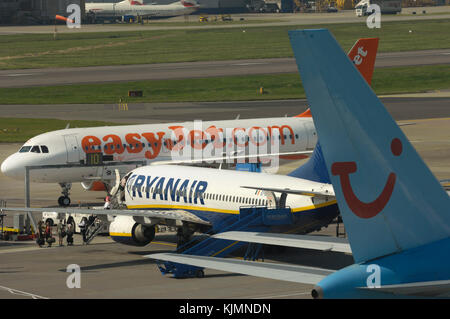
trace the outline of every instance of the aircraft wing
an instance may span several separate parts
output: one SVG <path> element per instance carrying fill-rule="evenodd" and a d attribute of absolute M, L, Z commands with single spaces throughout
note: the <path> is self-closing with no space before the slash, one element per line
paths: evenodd
<path fill-rule="evenodd" d="M 450 280 L 443 280 L 439 281 L 416 282 L 403 284 L 390 285 L 386 285 L 378 287 L 371 288 L 363 287 L 357 288 L 359 289 L 372 291 L 377 292 L 390 293 L 396 295 L 410 296 L 425 297 L 450 297 Z"/>
<path fill-rule="evenodd" d="M 351 253 L 351 249 L 347 239 L 341 238 L 333 238 L 322 236 L 301 235 L 283 234 L 252 232 L 231 231 L 227 232 L 219 233 L 212 236 L 213 238 L 249 242 L 254 243 L 274 245 L 298 248 L 312 249 L 317 250 L 338 252 Z"/>
<path fill-rule="evenodd" d="M 188 158 L 184 158 L 169 160 L 154 161 L 149 164 L 151 165 L 162 165 L 185 164 L 212 163 L 216 162 L 225 162 L 229 163 L 235 160 L 242 160 L 256 158 L 266 158 L 283 156 L 294 155 L 311 155 L 313 152 L 313 150 L 309 150 L 305 151 L 286 152 L 278 153 L 252 154 L 251 155 L 227 154 L 220 156 L 203 157 L 194 159 Z"/>
<path fill-rule="evenodd" d="M 162 221 L 167 220 L 177 220 L 199 224 L 206 225 L 211 225 L 210 223 L 185 210 L 151 210 L 107 209 L 98 209 L 74 208 L 11 208 L 1 207 L 0 212 L 7 211 L 32 212 L 55 212 L 60 213 L 83 214 L 118 216 L 126 216 L 150 218 L 157 219 Z"/>
<path fill-rule="evenodd" d="M 275 192 L 291 194 L 296 195 L 301 195 L 315 197 L 319 196 L 324 197 L 330 197 L 330 196 L 334 197 L 335 195 L 334 190 L 330 189 L 320 190 L 298 190 L 286 188 L 270 188 L 266 187 L 246 186 L 240 186 L 243 188 L 268 191 Z"/>
<path fill-rule="evenodd" d="M 272 279 L 301 283 L 308 284 L 315 284 L 328 275 L 335 271 L 325 269 L 294 265 L 256 262 L 225 258 L 198 256 L 169 253 L 158 253 L 144 256 L 144 257 L 162 261 L 168 261 L 176 263 L 185 264 L 205 268 L 209 268 L 224 271 Z"/>

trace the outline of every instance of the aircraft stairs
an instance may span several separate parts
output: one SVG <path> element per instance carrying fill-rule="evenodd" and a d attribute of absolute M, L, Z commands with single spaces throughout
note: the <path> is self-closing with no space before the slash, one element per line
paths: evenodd
<path fill-rule="evenodd" d="M 293 218 L 290 208 L 280 208 L 254 207 L 240 207 L 240 214 L 230 216 L 216 226 L 200 240 L 196 238 L 181 246 L 177 249 L 177 253 L 191 255 L 217 257 L 225 257 L 248 243 L 243 242 L 212 238 L 211 235 L 222 232 L 231 231 L 246 231 L 265 232 L 269 230 L 271 226 L 280 225 L 293 224 Z M 159 262 L 158 266 L 162 274 L 172 274 L 174 278 L 203 277 L 204 275 L 203 268 L 171 262 Z M 261 245 L 249 244 L 244 259 L 256 260 L 261 252 Z"/>
<path fill-rule="evenodd" d="M 101 231 L 104 225 L 104 223 L 101 219 L 97 218 L 87 227 L 86 232 L 86 239 L 85 243 L 86 245 L 90 243 Z"/>

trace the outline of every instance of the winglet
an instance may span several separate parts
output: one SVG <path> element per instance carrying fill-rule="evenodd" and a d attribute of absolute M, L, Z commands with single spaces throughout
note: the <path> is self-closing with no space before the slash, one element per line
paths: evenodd
<path fill-rule="evenodd" d="M 310 110 L 309 108 L 304 112 L 293 117 L 304 117 L 302 118 L 308 117 L 312 117 L 312 115 Z"/>

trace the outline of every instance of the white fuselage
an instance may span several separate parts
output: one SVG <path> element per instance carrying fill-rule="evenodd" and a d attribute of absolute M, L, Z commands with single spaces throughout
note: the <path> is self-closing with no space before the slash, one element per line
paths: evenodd
<path fill-rule="evenodd" d="M 333 192 L 332 185 L 320 183 L 288 176 L 272 174 L 235 171 L 231 170 L 222 170 L 199 167 L 188 167 L 168 165 L 140 167 L 131 171 L 125 189 L 125 201 L 128 209 L 181 209 L 194 213 L 200 217 L 213 223 L 230 214 L 239 214 L 239 208 L 243 206 L 275 206 L 275 202 L 266 192 L 253 189 L 244 188 L 242 186 L 283 188 L 323 191 Z M 336 204 L 334 197 L 320 199 L 301 195 L 287 195 L 286 206 L 291 208 L 293 213 L 315 212 L 318 208 L 331 208 L 331 214 L 337 214 L 337 207 L 330 207 Z"/>
<path fill-rule="evenodd" d="M 34 169 L 30 170 L 30 180 L 36 182 L 60 183 L 89 182 L 95 180 L 110 181 L 115 179 L 114 169 L 118 169 L 122 176 L 134 168 L 156 161 L 171 161 L 180 160 L 186 163 L 193 159 L 208 158 L 227 155 L 282 153 L 312 150 L 316 144 L 317 138 L 312 118 L 284 117 L 278 118 L 176 123 L 63 129 L 42 134 L 28 140 L 20 150 L 7 158 L 1 165 L 1 171 L 8 176 L 23 180 L 26 166 L 60 165 L 56 168 Z M 103 161 L 96 165 L 86 165 L 93 154 L 93 161 L 88 164 L 96 164 L 97 156 L 103 157 Z"/>
<path fill-rule="evenodd" d="M 181 4 L 181 1 L 166 5 L 133 5 L 126 1 L 117 3 L 85 3 L 85 11 L 95 13 L 96 17 L 116 17 L 129 16 L 138 17 L 136 16 L 145 17 L 168 17 L 193 13 L 197 8 L 194 6 L 186 7 Z"/>

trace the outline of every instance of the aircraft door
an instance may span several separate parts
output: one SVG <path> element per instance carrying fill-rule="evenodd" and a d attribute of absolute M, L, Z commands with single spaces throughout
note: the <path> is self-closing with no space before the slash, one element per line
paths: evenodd
<path fill-rule="evenodd" d="M 67 162 L 70 163 L 79 163 L 80 159 L 79 148 L 77 140 L 77 137 L 74 135 L 65 135 L 64 138 L 66 146 L 67 152 Z"/>
<path fill-rule="evenodd" d="M 311 122 L 308 122 L 304 123 L 306 135 L 307 137 L 307 144 L 306 149 L 310 150 L 314 149 L 315 145 L 317 141 L 317 135 L 316 130 L 313 123 Z"/>

